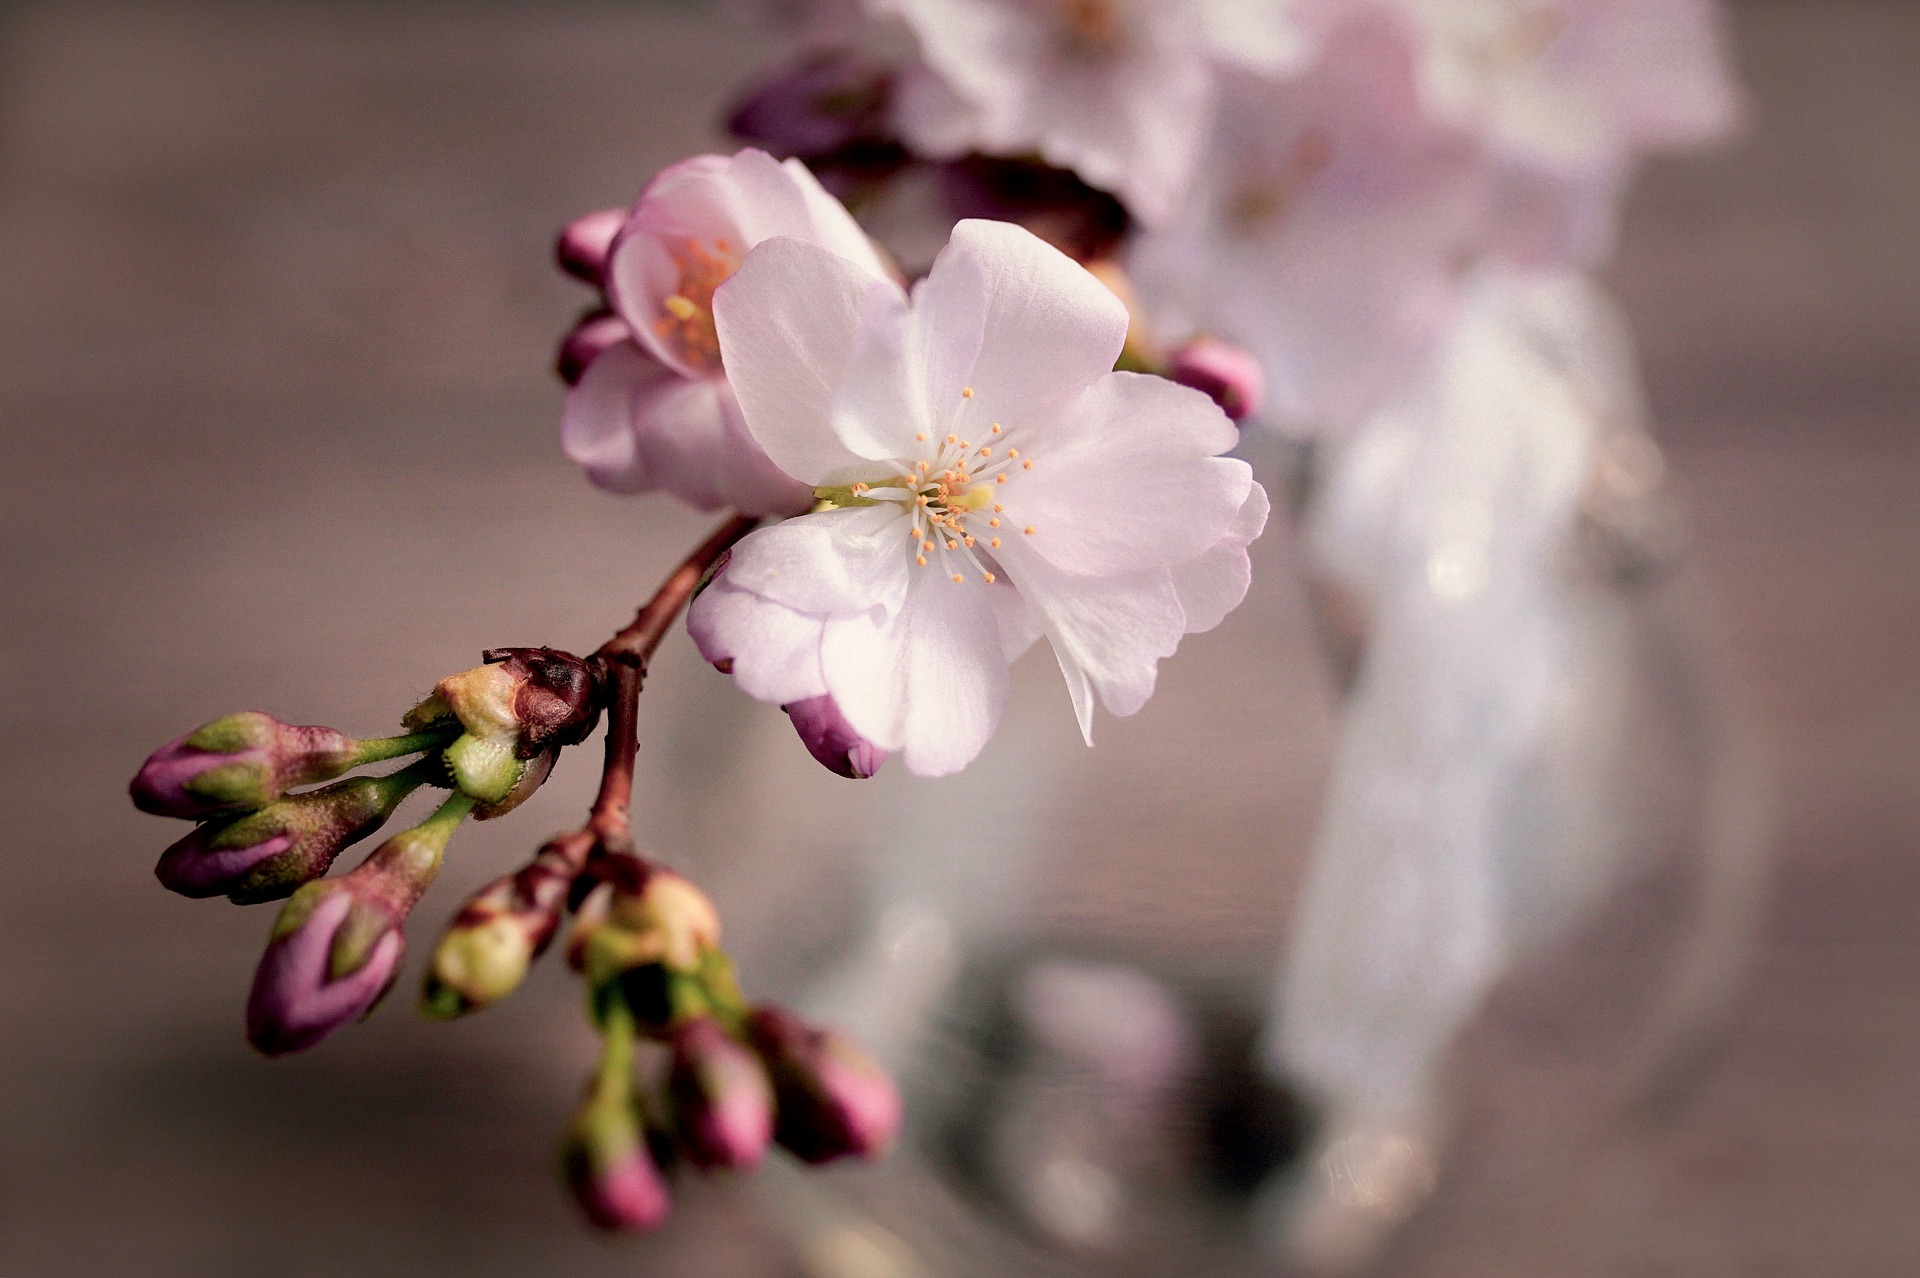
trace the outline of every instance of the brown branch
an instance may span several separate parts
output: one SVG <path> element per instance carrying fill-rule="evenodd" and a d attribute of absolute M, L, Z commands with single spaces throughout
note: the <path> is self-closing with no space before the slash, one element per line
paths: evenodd
<path fill-rule="evenodd" d="M 759 524 L 755 516 L 735 515 L 719 528 L 669 575 L 629 625 L 610 638 L 589 658 L 602 673 L 607 721 L 606 752 L 602 779 L 586 828 L 595 837 L 585 851 L 597 846 L 611 853 L 629 852 L 631 841 L 629 816 L 637 740 L 637 704 L 648 661 L 704 576 L 729 549 Z"/>

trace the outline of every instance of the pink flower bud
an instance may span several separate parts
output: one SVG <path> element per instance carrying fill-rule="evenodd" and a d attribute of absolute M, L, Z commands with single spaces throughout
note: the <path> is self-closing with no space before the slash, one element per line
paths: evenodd
<path fill-rule="evenodd" d="M 582 1148 L 578 1154 L 569 1150 L 563 1161 L 568 1185 L 584 1216 L 598 1229 L 620 1232 L 646 1233 L 663 1225 L 671 1213 L 671 1200 L 666 1181 L 642 1144 L 637 1142 L 617 1152 L 596 1157 L 595 1152 Z"/>
<path fill-rule="evenodd" d="M 258 968 L 247 1007 L 247 1037 L 256 1049 L 270 1056 L 314 1046 L 347 1023 L 368 1014 L 393 983 L 405 946 L 402 925 L 439 868 L 447 842 L 472 803 L 456 795 L 424 822 L 389 838 L 350 874 L 305 884 L 283 907 Z"/>
<path fill-rule="evenodd" d="M 663 1224 L 671 1212 L 671 1201 L 666 1181 L 648 1149 L 624 1063 L 616 1073 L 604 1074 L 590 1086 L 585 1103 L 569 1125 L 561 1147 L 561 1172 L 584 1216 L 599 1229 L 623 1232 L 645 1232 Z"/>
<path fill-rule="evenodd" d="M 404 950 L 405 938 L 390 918 L 357 897 L 344 880 L 326 880 L 308 885 L 291 900 L 258 967 L 245 1015 L 249 1042 L 265 1055 L 279 1055 L 312 1047 L 346 1024 L 367 1014 L 393 983 Z"/>
<path fill-rule="evenodd" d="M 157 815 L 196 819 L 222 812 L 264 806 L 294 786 L 333 779 L 357 764 L 357 742 L 332 728 L 289 726 L 261 712 L 250 711 L 226 715 L 160 748 L 150 755 L 128 787 L 134 803 L 140 810 Z"/>
<path fill-rule="evenodd" d="M 567 224 L 558 235 L 555 252 L 558 264 L 564 272 L 596 287 L 603 286 L 607 260 L 614 240 L 628 217 L 625 208 L 609 208 L 587 214 Z"/>
<path fill-rule="evenodd" d="M 156 875 L 168 889 L 193 898 L 228 895 L 237 903 L 248 904 L 285 897 L 302 884 L 325 875 L 340 851 L 379 828 L 404 798 L 426 779 L 431 765 L 409 768 L 385 777 L 357 777 L 276 801 L 254 812 L 202 824 L 166 850 L 156 868 Z"/>
<path fill-rule="evenodd" d="M 1244 349 L 1204 334 L 1194 339 L 1174 354 L 1169 372 L 1172 381 L 1208 394 L 1233 421 L 1238 422 L 1258 414 L 1265 394 L 1264 376 L 1257 361 Z"/>
<path fill-rule="evenodd" d="M 842 1156 L 872 1158 L 883 1152 L 896 1134 L 903 1114 L 900 1099 L 890 1079 L 870 1057 L 840 1035 L 814 1027 L 783 1009 L 765 1005 L 748 1015 L 748 1033 L 773 1079 L 776 1098 L 776 1140 L 805 1163 L 823 1163 Z"/>
<path fill-rule="evenodd" d="M 586 316 L 563 339 L 556 358 L 556 371 L 568 386 L 576 385 L 594 359 L 610 347 L 633 340 L 632 330 L 624 320 L 609 310 L 600 310 Z"/>
<path fill-rule="evenodd" d="M 752 1052 L 730 1037 L 712 1016 L 695 1016 L 674 1027 L 668 1087 L 673 1102 L 676 1128 L 689 1159 L 697 1166 L 747 1171 L 758 1165 L 773 1134 L 774 1095 L 764 1067 Z"/>
<path fill-rule="evenodd" d="M 852 780 L 872 777 L 886 761 L 888 753 L 863 737 L 850 725 L 830 693 L 788 704 L 784 707 L 810 754 L 832 772 Z"/>

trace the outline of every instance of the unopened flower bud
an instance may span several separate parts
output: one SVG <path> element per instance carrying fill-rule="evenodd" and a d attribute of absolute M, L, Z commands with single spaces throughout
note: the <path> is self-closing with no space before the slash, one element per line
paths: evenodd
<path fill-rule="evenodd" d="M 664 1177 L 651 1158 L 637 1120 L 629 1111 L 624 1115 L 589 1104 L 570 1126 L 561 1151 L 563 1174 L 577 1204 L 590 1223 L 603 1230 L 639 1233 L 660 1227 L 671 1213 L 671 1197 Z"/>
<path fill-rule="evenodd" d="M 1257 360 L 1246 350 L 1213 337 L 1203 335 L 1192 340 L 1173 355 L 1168 374 L 1173 381 L 1208 394 L 1235 423 L 1257 415 L 1263 401 L 1265 389 L 1264 375 Z"/>
<path fill-rule="evenodd" d="M 689 1159 L 695 1166 L 745 1171 L 757 1166 L 773 1136 L 774 1096 L 765 1068 L 752 1051 L 733 1039 L 713 1016 L 694 1016 L 678 1024 L 673 1031 L 668 1090 L 673 1105 L 675 1127 Z"/>
<path fill-rule="evenodd" d="M 367 1015 L 392 984 L 406 945 L 402 925 L 438 869 L 447 841 L 472 802 L 456 794 L 423 824 L 391 837 L 350 874 L 305 884 L 283 907 L 255 976 L 246 1014 L 248 1040 L 263 1054 L 278 1055 L 313 1046 L 350 1021 Z"/>
<path fill-rule="evenodd" d="M 385 777 L 358 777 L 278 800 L 252 812 L 204 823 L 166 850 L 156 868 L 156 875 L 167 889 L 198 899 L 225 894 L 238 904 L 252 904 L 286 896 L 302 884 L 324 876 L 343 849 L 378 829 L 413 790 L 426 780 L 432 764 L 419 763 Z"/>
<path fill-rule="evenodd" d="M 577 384 L 589 365 L 602 353 L 613 346 L 632 340 L 634 335 L 625 320 L 608 310 L 600 310 L 586 316 L 571 329 L 563 340 L 556 356 L 556 371 L 568 386 Z"/>
<path fill-rule="evenodd" d="M 405 725 L 419 732 L 456 720 L 464 731 L 444 752 L 454 788 L 484 804 L 495 806 L 486 815 L 498 815 L 521 783 L 530 760 L 550 750 L 577 743 L 591 733 L 599 715 L 593 671 L 585 661 L 569 653 L 547 648 L 505 648 L 486 651 L 485 664 L 442 679 L 432 694 L 406 715 Z"/>
<path fill-rule="evenodd" d="M 629 212 L 623 208 L 608 208 L 584 215 L 563 227 L 557 239 L 555 249 L 557 263 L 564 272 L 596 287 L 603 286 L 607 261 L 613 241 L 626 221 Z"/>
<path fill-rule="evenodd" d="M 581 1107 L 565 1132 L 560 1153 L 562 1174 L 578 1205 L 591 1223 L 605 1230 L 640 1233 L 660 1226 L 670 1214 L 671 1202 L 666 1182 L 647 1145 L 645 1125 L 634 1091 L 632 1075 L 632 1024 L 621 1014 L 608 1023 L 602 1060 Z"/>
<path fill-rule="evenodd" d="M 893 76 L 888 66 L 854 50 L 818 48 L 776 71 L 746 93 L 728 117 L 727 127 L 734 136 L 779 156 L 812 160 L 863 145 L 876 147 L 891 140 L 888 119 Z"/>
<path fill-rule="evenodd" d="M 435 949 L 423 999 L 423 1011 L 437 1018 L 453 1017 L 492 1004 L 518 987 L 533 961 L 545 951 L 556 933 L 583 854 L 575 844 L 588 837 L 578 832 L 549 841 L 528 865 L 485 886 L 462 908 Z"/>
<path fill-rule="evenodd" d="M 288 788 L 334 778 L 359 764 L 358 742 L 329 727 L 287 725 L 257 710 L 226 715 L 160 748 L 147 759 L 129 786 L 135 807 L 151 814 L 190 818 L 261 806 L 279 798 Z"/>
<path fill-rule="evenodd" d="M 776 1091 L 776 1141 L 807 1163 L 822 1163 L 844 1156 L 870 1158 L 884 1152 L 898 1130 L 903 1112 L 897 1091 L 882 1069 L 860 1049 L 838 1034 L 811 1025 L 783 1009 L 765 1005 L 748 1015 L 748 1037 L 767 1066 Z"/>
<path fill-rule="evenodd" d="M 721 942 L 719 916 L 707 896 L 682 876 L 656 868 L 646 875 L 643 886 L 603 885 L 580 909 L 568 959 L 595 985 L 603 985 L 633 969 L 654 964 L 680 974 L 701 974 Z"/>
<path fill-rule="evenodd" d="M 846 719 L 830 693 L 789 704 L 784 707 L 807 750 L 821 764 L 838 775 L 853 779 L 863 779 L 874 776 L 889 754 L 859 734 Z"/>

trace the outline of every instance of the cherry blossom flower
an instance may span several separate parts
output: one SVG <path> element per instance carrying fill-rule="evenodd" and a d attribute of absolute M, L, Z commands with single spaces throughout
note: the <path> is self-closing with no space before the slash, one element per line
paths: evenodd
<path fill-rule="evenodd" d="M 626 218 L 605 262 L 607 299 L 630 336 L 599 348 L 567 396 L 562 428 L 564 449 L 598 485 L 623 493 L 665 490 L 704 510 L 728 505 L 752 514 L 795 513 L 809 504 L 807 487 L 781 472 L 752 441 L 730 389 L 714 324 L 712 297 L 753 246 L 772 236 L 794 236 L 821 245 L 876 277 L 887 271 L 877 252 L 849 215 L 797 161 L 782 162 L 749 148 L 731 157 L 701 155 L 667 168 L 650 183 Z"/>
<path fill-rule="evenodd" d="M 1237 431 L 1207 396 L 1157 377 L 1111 371 L 1128 329 L 1125 307 L 1089 273 L 1030 233 L 1005 223 L 964 220 L 913 296 L 812 243 L 782 237 L 761 245 L 714 298 L 719 338 L 750 431 L 779 467 L 812 485 L 830 507 L 751 534 L 692 607 L 688 624 L 702 651 L 753 697 L 782 706 L 830 695 L 854 733 L 921 775 L 948 775 L 969 763 L 995 731 L 1008 694 L 1008 664 L 1042 634 L 1051 642 L 1088 739 L 1096 695 L 1114 714 L 1132 714 L 1152 695 L 1158 659 L 1172 653 L 1183 635 L 1215 626 L 1246 593 L 1248 544 L 1264 526 L 1268 501 L 1244 462 L 1215 456 L 1234 445 Z"/>
<path fill-rule="evenodd" d="M 902 19 L 917 39 L 921 62 L 901 79 L 896 106 L 897 123 L 908 140 L 926 154 L 947 159 L 973 150 L 1002 156 L 1038 153 L 1044 160 L 1120 197 L 1139 220 L 1156 225 L 1173 214 L 1194 172 L 1215 104 L 1217 68 L 1230 63 L 1269 73 L 1286 72 L 1304 60 L 1309 42 L 1292 18 L 1293 0 L 867 0 L 869 11 Z"/>
<path fill-rule="evenodd" d="M 1722 138 L 1737 125 L 1743 108 L 1724 53 L 1718 6 L 1711 0 L 1394 0 L 1396 9 L 1412 24 L 1421 48 L 1421 88 L 1435 112 L 1463 122 L 1486 137 L 1502 164 L 1500 233 L 1516 256 L 1536 261 L 1593 260 L 1609 247 L 1617 209 L 1635 160 L 1650 152 L 1696 145 Z"/>
<path fill-rule="evenodd" d="M 1429 117 L 1417 88 L 1415 47 L 1406 26 L 1373 11 L 1341 23 L 1326 33 L 1320 55 L 1308 73 L 1285 83 L 1237 75 L 1229 82 L 1204 182 L 1175 225 L 1139 239 L 1129 262 L 1147 303 L 1167 330 L 1210 330 L 1249 348 L 1264 369 L 1269 420 L 1296 431 L 1322 429 L 1356 420 L 1445 326 L 1460 269 L 1485 238 L 1491 173 L 1483 149 L 1465 129 Z"/>

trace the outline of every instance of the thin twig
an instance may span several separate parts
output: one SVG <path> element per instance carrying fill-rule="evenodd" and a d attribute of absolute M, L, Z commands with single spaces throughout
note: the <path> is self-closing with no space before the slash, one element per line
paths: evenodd
<path fill-rule="evenodd" d="M 590 658 L 603 674 L 604 702 L 608 719 L 605 761 L 601 783 L 586 827 L 595 837 L 595 843 L 609 852 L 628 852 L 631 842 L 629 815 L 637 741 L 637 706 L 648 660 L 709 569 L 732 547 L 759 524 L 755 516 L 733 515 L 670 574 L 630 624 L 610 638 Z"/>

